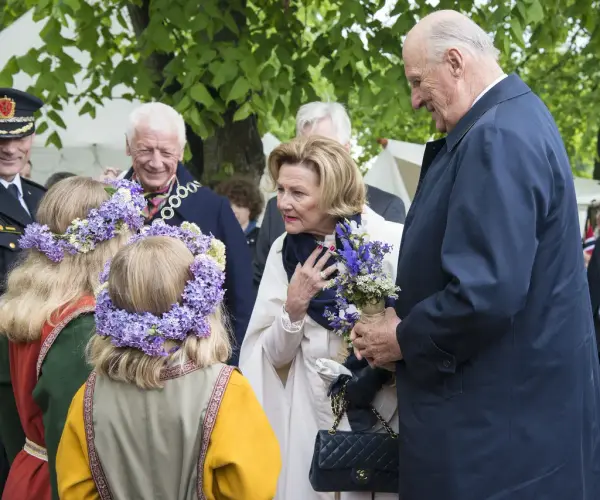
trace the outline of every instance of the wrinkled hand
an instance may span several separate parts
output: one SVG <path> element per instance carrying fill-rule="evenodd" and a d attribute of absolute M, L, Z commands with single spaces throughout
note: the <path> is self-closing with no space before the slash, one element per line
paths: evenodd
<path fill-rule="evenodd" d="M 335 264 L 324 269 L 326 263 L 331 256 L 331 251 L 327 250 L 322 257 L 317 260 L 319 254 L 323 251 L 323 247 L 319 246 L 313 252 L 306 261 L 304 265 L 298 264 L 289 284 L 285 307 L 291 321 L 300 321 L 305 315 L 311 299 L 324 288 L 328 281 L 329 276 L 338 268 Z"/>
<path fill-rule="evenodd" d="M 366 358 L 371 366 L 390 369 L 388 365 L 402 359 L 402 353 L 396 337 L 396 328 L 400 321 L 392 307 L 386 309 L 384 318 L 380 322 L 369 324 L 357 323 L 351 334 L 351 338 L 354 348 L 354 352 L 358 359 Z"/>

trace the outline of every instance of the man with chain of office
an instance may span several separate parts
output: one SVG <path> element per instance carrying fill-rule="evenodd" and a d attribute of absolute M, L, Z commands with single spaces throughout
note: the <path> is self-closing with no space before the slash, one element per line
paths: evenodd
<path fill-rule="evenodd" d="M 231 320 L 235 337 L 233 341 L 234 353 L 229 363 L 237 365 L 239 351 L 254 304 L 250 254 L 244 235 L 227 199 L 218 195 L 195 180 L 182 163 L 186 141 L 185 124 L 182 116 L 170 106 L 156 102 L 144 104 L 132 112 L 127 133 L 127 153 L 132 159 L 132 167 L 124 177 L 140 183 L 144 190 L 148 203 L 145 209 L 146 222 L 149 224 L 156 220 L 161 220 L 170 225 L 178 225 L 186 221 L 197 224 L 203 232 L 210 233 L 226 245 L 226 261 L 225 304 Z"/>

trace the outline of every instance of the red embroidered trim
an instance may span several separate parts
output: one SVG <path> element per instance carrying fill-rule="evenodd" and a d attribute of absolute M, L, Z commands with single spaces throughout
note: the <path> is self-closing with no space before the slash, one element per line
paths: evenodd
<path fill-rule="evenodd" d="M 215 424 L 217 415 L 229 380 L 233 371 L 237 368 L 230 366 L 224 366 L 221 370 L 218 376 L 210 399 L 207 408 L 205 416 L 203 421 L 202 438 L 201 446 L 197 469 L 197 488 L 198 500 L 206 500 L 206 496 L 203 489 L 204 480 L 203 476 L 204 468 L 204 464 L 206 457 L 212 432 Z"/>
<path fill-rule="evenodd" d="M 112 500 L 112 497 L 107 480 L 95 447 L 94 439 L 95 435 L 93 421 L 93 398 L 97 373 L 94 370 L 90 375 L 86 383 L 84 397 L 84 422 L 88 452 L 88 459 L 92 476 L 99 494 L 101 500 Z"/>
<path fill-rule="evenodd" d="M 187 374 L 200 368 L 192 361 L 188 361 L 182 365 L 176 365 L 166 368 L 162 369 L 159 379 L 160 381 L 164 381 L 178 378 Z"/>
<path fill-rule="evenodd" d="M 41 346 L 36 366 L 36 371 L 37 379 L 39 380 L 42 364 L 49 350 L 58 336 L 70 321 L 83 314 L 93 312 L 95 311 L 95 306 L 91 305 L 84 306 L 71 313 L 58 323 L 44 341 Z"/>

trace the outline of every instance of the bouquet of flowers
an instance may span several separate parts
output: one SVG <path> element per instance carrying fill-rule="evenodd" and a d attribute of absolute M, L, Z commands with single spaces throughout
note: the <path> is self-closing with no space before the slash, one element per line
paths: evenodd
<path fill-rule="evenodd" d="M 375 316 L 383 315 L 385 311 L 385 298 L 397 298 L 398 289 L 391 277 L 384 271 L 384 256 L 392 251 L 392 246 L 380 241 L 372 241 L 364 228 L 358 226 L 356 222 L 346 220 L 339 223 L 336 228 L 336 233 L 342 245 L 334 254 L 338 259 L 338 274 L 329 282 L 327 287 L 335 290 L 335 306 L 326 309 L 324 315 L 335 332 L 346 340 L 348 347 L 350 343 L 350 333 L 357 322 Z"/>

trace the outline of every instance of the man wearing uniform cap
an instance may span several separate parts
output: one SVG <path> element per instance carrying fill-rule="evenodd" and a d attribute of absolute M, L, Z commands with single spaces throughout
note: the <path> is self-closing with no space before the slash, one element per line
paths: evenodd
<path fill-rule="evenodd" d="M 16 261 L 19 251 L 18 240 L 26 225 L 32 223 L 35 219 L 37 208 L 45 192 L 43 187 L 19 175 L 29 160 L 35 129 L 34 113 L 43 106 L 43 102 L 34 96 L 12 88 L 0 88 L 0 296 L 5 288 L 5 280 L 9 270 Z M 19 427 L 19 423 L 7 422 L 6 419 L 16 414 L 10 381 L 7 341 L 5 336 L 0 335 L 0 420 L 0 494 L 3 488 L 9 464 L 24 443 L 24 435 L 15 435 L 14 429 Z M 12 430 L 10 436 L 3 432 L 3 428 Z"/>
<path fill-rule="evenodd" d="M 28 163 L 35 130 L 34 113 L 42 107 L 43 102 L 34 96 L 15 89 L 0 88 L 0 295 L 4 290 L 4 281 L 10 267 L 14 262 L 18 253 L 18 239 L 25 226 L 33 222 L 40 201 L 45 192 L 44 188 L 19 174 Z"/>

